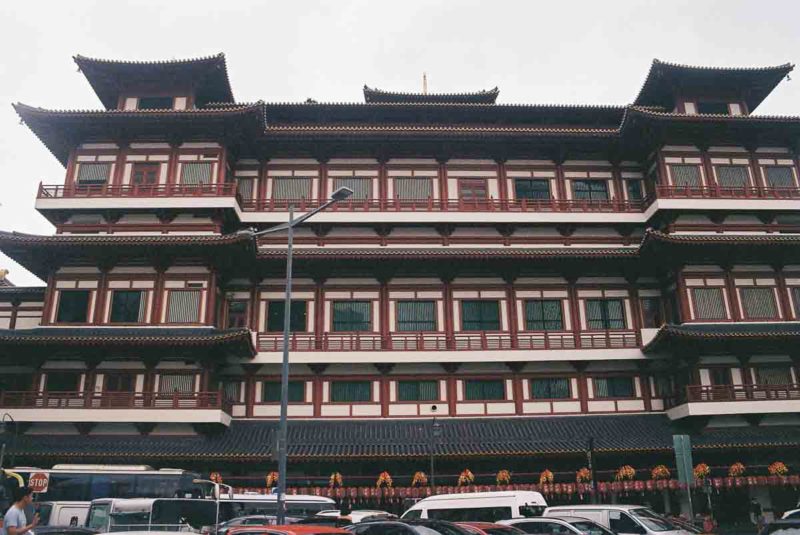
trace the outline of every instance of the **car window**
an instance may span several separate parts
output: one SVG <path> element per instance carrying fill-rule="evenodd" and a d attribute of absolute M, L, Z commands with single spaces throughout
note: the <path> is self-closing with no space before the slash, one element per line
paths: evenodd
<path fill-rule="evenodd" d="M 421 518 L 422 510 L 416 509 L 418 510 L 410 510 L 403 514 L 402 518 L 407 519 L 419 519 Z"/>
<path fill-rule="evenodd" d="M 510 519 L 512 515 L 511 507 L 477 507 L 473 508 L 443 509 L 428 509 L 428 518 L 453 522 L 489 522 L 493 523 L 501 520 Z"/>
<path fill-rule="evenodd" d="M 800 511 L 796 511 L 792 513 L 791 513 L 784 518 L 788 519 L 800 519 Z"/>
<path fill-rule="evenodd" d="M 645 508 L 638 508 L 630 511 L 633 516 L 647 528 L 652 531 L 669 531 L 674 530 L 674 526 L 664 518 L 658 515 L 649 509 Z"/>
<path fill-rule="evenodd" d="M 644 534 L 645 530 L 626 513 L 619 511 L 609 511 L 609 517 L 610 529 L 617 534 Z"/>
<path fill-rule="evenodd" d="M 580 531 L 585 534 L 592 535 L 614 535 L 614 533 L 602 526 L 594 522 L 586 520 L 582 521 L 574 521 L 569 523 Z"/>
<path fill-rule="evenodd" d="M 516 535 L 521 531 L 514 527 L 507 526 L 503 527 L 495 527 L 483 528 L 484 532 L 489 535 Z"/>
<path fill-rule="evenodd" d="M 539 534 L 545 532 L 547 522 L 518 522 L 513 524 L 513 526 L 527 533 L 532 534 Z"/>

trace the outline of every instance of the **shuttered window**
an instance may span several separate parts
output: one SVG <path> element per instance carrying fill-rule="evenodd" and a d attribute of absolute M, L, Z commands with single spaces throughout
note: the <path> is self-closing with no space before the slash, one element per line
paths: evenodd
<path fill-rule="evenodd" d="M 464 380 L 464 398 L 469 401 L 476 400 L 480 401 L 501 400 L 505 400 L 505 386 L 503 380 L 471 380 Z"/>
<path fill-rule="evenodd" d="M 629 180 L 625 182 L 627 193 L 628 200 L 641 200 L 643 197 L 642 184 L 642 180 Z"/>
<path fill-rule="evenodd" d="M 488 197 L 486 180 L 478 179 L 459 179 L 459 186 L 460 198 L 463 200 L 486 200 Z"/>
<path fill-rule="evenodd" d="M 747 186 L 749 177 L 747 167 L 745 166 L 721 166 L 716 168 L 717 179 L 720 187 L 731 187 L 742 188 Z"/>
<path fill-rule="evenodd" d="M 261 401 L 267 403 L 277 403 L 281 401 L 281 385 L 280 381 L 264 381 L 262 384 Z M 305 385 L 303 381 L 288 381 L 288 402 L 301 403 L 305 401 Z"/>
<path fill-rule="evenodd" d="M 162 374 L 159 378 L 159 393 L 168 394 L 175 393 L 175 392 L 184 394 L 193 393 L 195 390 L 195 375 L 191 374 Z"/>
<path fill-rule="evenodd" d="M 433 197 L 432 182 L 431 178 L 394 178 L 394 186 L 395 196 L 401 200 L 426 200 Z"/>
<path fill-rule="evenodd" d="M 573 197 L 577 200 L 608 200 L 609 196 L 608 191 L 608 186 L 606 180 L 575 180 L 573 183 Z"/>
<path fill-rule="evenodd" d="M 530 380 L 531 396 L 534 399 L 566 399 L 570 398 L 570 380 L 567 378 L 538 378 Z"/>
<path fill-rule="evenodd" d="M 694 288 L 692 290 L 696 319 L 727 319 L 727 314 L 723 291 L 721 288 Z"/>
<path fill-rule="evenodd" d="M 791 188 L 795 187 L 794 177 L 793 175 L 792 168 L 787 166 L 767 166 L 764 168 L 766 176 L 766 181 L 769 187 L 776 188 Z"/>
<path fill-rule="evenodd" d="M 344 187 L 348 188 L 353 191 L 351 198 L 355 200 L 365 200 L 371 198 L 371 186 L 372 178 L 342 177 L 338 177 L 334 179 L 334 191 Z"/>
<path fill-rule="evenodd" d="M 199 323 L 199 315 L 201 292 L 200 290 L 171 290 L 169 293 L 167 319 L 167 323 Z"/>
<path fill-rule="evenodd" d="M 239 402 L 240 396 L 241 385 L 240 381 L 226 381 L 222 383 L 222 388 L 223 394 L 225 399 L 234 402 Z"/>
<path fill-rule="evenodd" d="M 212 163 L 208 162 L 184 162 L 181 166 L 181 172 L 180 183 L 186 185 L 203 185 L 211 183 L 212 171 Z"/>
<path fill-rule="evenodd" d="M 500 314 L 498 301 L 476 300 L 467 300 L 462 302 L 461 310 L 462 314 L 462 331 L 500 331 Z"/>
<path fill-rule="evenodd" d="M 436 331 L 436 314 L 434 301 L 397 301 L 397 331 L 403 332 L 416 331 Z"/>
<path fill-rule="evenodd" d="M 227 307 L 227 328 L 237 328 L 246 327 L 248 322 L 247 316 L 248 306 L 248 302 L 243 300 L 233 300 L 228 302 Z"/>
<path fill-rule="evenodd" d="M 141 323 L 145 321 L 146 305 L 146 292 L 137 290 L 114 290 L 112 294 L 110 321 L 112 323 Z"/>
<path fill-rule="evenodd" d="M 284 327 L 284 318 L 285 302 L 282 300 L 273 300 L 268 302 L 267 311 L 267 332 L 282 332 Z M 292 300 L 290 306 L 290 332 L 305 332 L 307 329 L 307 302 L 302 300 L 298 301 Z"/>
<path fill-rule="evenodd" d="M 81 373 L 77 372 L 63 371 L 52 371 L 47 373 L 46 380 L 46 390 L 49 392 L 74 392 L 79 391 L 80 385 Z"/>
<path fill-rule="evenodd" d="M 643 323 L 643 328 L 656 328 L 661 326 L 664 322 L 662 311 L 661 299 L 658 297 L 642 297 L 640 300 Z"/>
<path fill-rule="evenodd" d="M 90 290 L 59 290 L 57 317 L 56 315 L 56 321 L 60 323 L 84 323 L 87 321 Z"/>
<path fill-rule="evenodd" d="M 635 393 L 634 383 L 632 377 L 610 377 L 608 378 L 599 378 L 594 380 L 595 388 L 595 397 L 600 398 L 627 398 L 634 397 Z"/>
<path fill-rule="evenodd" d="M 670 168 L 672 180 L 674 186 L 680 186 L 699 187 L 701 184 L 701 177 L 699 167 L 696 165 L 691 165 L 682 164 L 678 165 L 671 165 Z"/>
<path fill-rule="evenodd" d="M 106 183 L 110 175 L 111 167 L 112 163 L 80 163 L 78 169 L 77 180 L 76 180 L 79 185 L 101 185 Z"/>
<path fill-rule="evenodd" d="M 372 383 L 369 381 L 332 381 L 330 384 L 330 398 L 331 402 L 367 402 L 372 401 Z"/>
<path fill-rule="evenodd" d="M 242 199 L 247 200 L 251 200 L 253 196 L 253 192 L 255 181 L 254 179 L 242 178 L 237 178 L 237 192 Z"/>
<path fill-rule="evenodd" d="M 439 400 L 439 381 L 431 380 L 433 381 L 398 381 L 397 386 L 398 388 L 397 393 L 398 401 L 434 401 Z"/>
<path fill-rule="evenodd" d="M 586 303 L 587 321 L 589 329 L 598 330 L 623 329 L 626 327 L 624 311 L 624 305 L 622 299 L 588 299 Z"/>
<path fill-rule="evenodd" d="M 371 301 L 335 301 L 332 308 L 333 312 L 333 332 L 364 332 L 371 331 Z"/>
<path fill-rule="evenodd" d="M 158 183 L 161 166 L 159 163 L 134 163 L 131 174 L 131 183 L 135 185 L 154 185 Z"/>
<path fill-rule="evenodd" d="M 756 373 L 758 384 L 765 385 L 788 385 L 793 383 L 790 368 L 783 366 L 766 366 L 756 368 Z"/>
<path fill-rule="evenodd" d="M 795 318 L 800 318 L 800 287 L 792 287 L 792 295 L 795 314 Z"/>
<path fill-rule="evenodd" d="M 273 199 L 280 200 L 298 200 L 310 198 L 311 194 L 312 178 L 273 178 Z"/>
<path fill-rule="evenodd" d="M 562 307 L 562 302 L 559 300 L 530 300 L 526 302 L 526 330 L 538 330 L 542 331 L 563 330 Z"/>
<path fill-rule="evenodd" d="M 514 179 L 515 199 L 524 199 L 545 200 L 550 199 L 550 181 L 545 179 Z"/>
<path fill-rule="evenodd" d="M 144 110 L 158 110 L 173 109 L 173 97 L 169 96 L 164 97 L 139 97 L 138 102 L 137 109 Z"/>
<path fill-rule="evenodd" d="M 740 288 L 740 293 L 742 301 L 742 308 L 746 319 L 755 319 L 776 318 L 778 315 L 774 292 L 772 288 Z"/>

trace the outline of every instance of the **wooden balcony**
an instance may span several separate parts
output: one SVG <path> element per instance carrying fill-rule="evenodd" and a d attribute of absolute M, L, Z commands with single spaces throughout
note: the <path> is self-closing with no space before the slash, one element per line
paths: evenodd
<path fill-rule="evenodd" d="M 671 419 L 677 419 L 685 416 L 732 415 L 762 413 L 789 413 L 800 412 L 800 384 L 776 385 L 742 385 L 687 385 L 684 391 L 677 396 L 665 399 L 665 406 Z"/>
<path fill-rule="evenodd" d="M 163 422 L 218 423 L 229 424 L 233 404 L 220 392 L 170 393 L 122 392 L 63 392 L 5 391 L 0 393 L 0 408 L 11 413 L 16 420 L 24 421 L 127 422 Z"/>
<path fill-rule="evenodd" d="M 746 186 L 740 187 L 708 186 L 672 186 L 658 185 L 657 190 L 657 198 L 697 199 L 741 199 L 764 200 L 774 199 L 779 200 L 800 199 L 800 188 L 791 187 L 787 188 L 771 188 Z"/>
<path fill-rule="evenodd" d="M 547 332 L 521 333 L 513 337 L 508 333 L 479 332 L 469 333 L 460 333 L 450 336 L 443 333 L 393 333 L 385 337 L 375 333 L 325 333 L 318 335 L 311 333 L 293 333 L 290 339 L 290 351 L 459 351 L 514 350 L 601 349 L 635 348 L 641 346 L 636 331 L 587 331 L 578 333 L 566 332 Z M 262 352 L 276 352 L 282 350 L 282 333 L 259 333 L 258 338 L 258 350 Z"/>
<path fill-rule="evenodd" d="M 38 199 L 81 198 L 144 198 L 167 197 L 237 197 L 237 185 L 233 183 L 220 183 L 216 184 L 201 184 L 197 185 L 175 184 L 141 185 L 110 185 L 106 184 L 88 185 L 46 185 L 40 184 L 37 196 Z"/>

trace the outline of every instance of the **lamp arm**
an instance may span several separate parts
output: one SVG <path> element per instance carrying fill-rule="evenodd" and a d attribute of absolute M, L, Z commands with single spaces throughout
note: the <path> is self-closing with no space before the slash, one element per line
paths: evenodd
<path fill-rule="evenodd" d="M 267 229 L 252 233 L 253 238 L 272 233 L 286 230 L 290 227 L 294 227 L 304 222 L 318 213 L 324 210 L 333 204 L 338 200 L 330 199 L 318 207 L 286 223 L 283 223 Z"/>

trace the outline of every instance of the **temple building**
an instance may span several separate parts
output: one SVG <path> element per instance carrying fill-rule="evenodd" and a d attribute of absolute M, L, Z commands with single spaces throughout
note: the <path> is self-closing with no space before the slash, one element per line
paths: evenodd
<path fill-rule="evenodd" d="M 42 279 L 46 287 L 0 286 L 0 411 L 12 415 L 18 435 L 10 447 L 21 464 L 46 467 L 62 462 L 147 464 L 219 472 L 228 484 L 264 491 L 264 475 L 275 469 L 273 454 L 279 409 L 286 233 L 269 234 L 255 240 L 241 229 L 266 229 L 322 204 L 341 186 L 354 192 L 295 230 L 289 398 L 289 486 L 296 492 L 343 493 L 378 506 L 431 490 L 411 487 L 413 474 L 424 471 L 444 492 L 453 490 L 462 471 L 470 469 L 479 488 L 494 487 L 499 470 L 510 470 L 514 486 L 545 489 L 550 503 L 581 502 L 588 490 L 575 476 L 592 456 L 596 492 L 604 499 L 646 502 L 663 511 L 679 507 L 672 435 L 690 435 L 695 463 L 710 466 L 709 481 L 732 515 L 741 514 L 752 495 L 780 511 L 796 505 L 800 477 L 800 117 L 757 115 L 758 106 L 793 69 L 793 64 L 753 68 L 692 67 L 654 60 L 632 105 L 497 104 L 499 89 L 451 94 L 411 94 L 363 87 L 364 103 L 239 103 L 234 100 L 224 55 L 187 60 L 142 63 L 74 57 L 103 106 L 97 110 L 53 110 L 15 103 L 19 117 L 66 170 L 40 185 L 35 207 L 56 228 L 53 236 L 0 231 L 0 250 Z M 391 473 L 394 488 L 375 490 L 378 473 Z M 328 490 L 329 476 L 340 472 L 344 488 Z M 660 480 L 650 471 L 663 463 L 672 474 Z M 635 467 L 635 480 L 616 473 L 624 465 Z M 730 471 L 740 461 L 747 472 Z"/>

